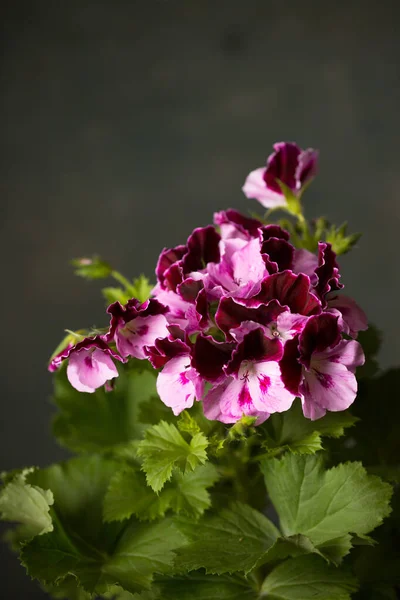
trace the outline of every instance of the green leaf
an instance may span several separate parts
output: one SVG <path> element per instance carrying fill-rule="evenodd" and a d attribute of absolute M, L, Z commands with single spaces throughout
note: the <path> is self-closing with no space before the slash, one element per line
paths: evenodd
<path fill-rule="evenodd" d="M 87 257 L 75 259 L 71 261 L 72 266 L 75 267 L 74 272 L 77 275 L 86 279 L 90 280 L 106 278 L 110 276 L 112 272 L 111 266 L 106 262 L 102 260 L 97 256 L 93 256 L 89 258 Z"/>
<path fill-rule="evenodd" d="M 75 577 L 67 577 L 58 585 L 52 585 L 44 586 L 47 593 L 52 597 L 56 599 L 65 600 L 91 600 L 91 595 L 79 586 Z"/>
<path fill-rule="evenodd" d="M 127 519 L 133 514 L 142 520 L 152 520 L 165 515 L 166 511 L 170 509 L 177 513 L 184 513 L 195 518 L 199 517 L 212 504 L 207 489 L 213 485 L 218 478 L 216 468 L 209 463 L 195 469 L 195 471 L 181 474 L 176 468 L 173 472 L 171 481 L 166 483 L 161 492 L 157 494 L 148 486 L 143 473 L 133 469 L 124 469 L 116 473 L 111 480 L 104 502 L 104 520 L 109 521 Z"/>
<path fill-rule="evenodd" d="M 137 278 L 133 282 L 132 291 L 132 295 L 136 298 L 142 302 L 146 301 L 150 297 L 152 289 L 153 289 L 154 285 L 150 283 L 149 279 L 142 274 Z"/>
<path fill-rule="evenodd" d="M 181 413 L 177 422 L 178 428 L 182 433 L 188 433 L 193 436 L 201 431 L 199 426 L 197 422 L 191 415 L 187 410 L 186 410 Z"/>
<path fill-rule="evenodd" d="M 196 572 L 189 575 L 177 576 L 170 578 L 157 578 L 157 585 L 160 590 L 160 600 L 255 600 L 259 599 L 259 595 L 249 581 L 242 577 L 225 575 L 221 576 L 206 575 L 202 573 Z"/>
<path fill-rule="evenodd" d="M 329 412 L 321 419 L 314 421 L 305 418 L 302 412 L 300 400 L 296 400 L 290 410 L 283 413 L 274 413 L 261 427 L 264 438 L 263 446 L 267 451 L 267 456 L 276 456 L 288 450 L 296 454 L 313 454 L 322 448 L 322 436 L 338 438 L 344 434 L 344 429 L 352 426 L 359 420 L 347 411 L 337 412 Z"/>
<path fill-rule="evenodd" d="M 108 552 L 88 547 L 80 541 L 76 541 L 66 535 L 62 528 L 55 526 L 54 532 L 35 538 L 24 547 L 21 553 L 21 560 L 31 577 L 39 579 L 44 584 L 57 583 L 70 574 L 76 577 L 86 592 L 100 594 L 106 591 L 110 585 L 117 583 L 126 590 L 132 593 L 139 592 L 150 587 L 155 572 L 160 573 L 167 572 L 172 568 L 174 557 L 173 550 L 184 543 L 184 539 L 169 520 L 165 520 L 160 523 L 146 523 L 130 522 L 123 530 L 122 536 L 116 537 L 113 548 L 108 548 Z"/>
<path fill-rule="evenodd" d="M 377 477 L 368 475 L 360 463 L 351 463 L 341 464 L 329 470 L 325 470 L 321 456 L 299 456 L 287 454 L 281 459 L 266 460 L 261 464 L 270 497 L 279 515 L 281 528 L 284 534 L 288 536 L 300 533 L 309 537 L 313 544 L 321 550 L 321 546 L 329 541 L 330 555 L 337 557 L 348 552 L 348 539 L 342 538 L 350 533 L 361 535 L 368 533 L 380 524 L 390 511 L 389 503 L 392 492 L 391 486 L 383 482 Z M 337 545 L 331 543 L 337 539 Z"/>
<path fill-rule="evenodd" d="M 111 481 L 104 502 L 104 520 L 108 522 L 127 519 L 134 515 L 143 520 L 153 520 L 164 515 L 168 507 L 168 501 L 165 501 L 161 494 L 159 497 L 150 487 L 146 485 L 145 475 L 137 470 L 126 468 L 116 472 Z"/>
<path fill-rule="evenodd" d="M 189 444 L 185 440 L 174 425 L 161 421 L 158 425 L 154 425 L 145 432 L 145 439 L 138 445 L 138 456 L 143 459 L 143 470 L 145 471 L 148 484 L 152 487 L 154 491 L 159 492 L 171 477 L 174 465 L 184 472 L 195 469 L 199 464 L 203 464 L 207 460 L 206 449 L 208 443 L 207 438 L 201 433 L 195 434 Z"/>
<path fill-rule="evenodd" d="M 264 580 L 261 590 L 263 596 L 267 596 L 268 600 L 350 600 L 350 594 L 357 590 L 357 583 L 353 576 L 344 570 L 328 566 L 321 558 L 314 556 L 305 556 L 288 560 L 274 569 Z"/>
<path fill-rule="evenodd" d="M 262 555 L 260 557 L 255 566 L 256 569 L 263 564 L 278 561 L 280 561 L 289 557 L 295 557 L 307 554 L 311 554 L 313 553 L 320 554 L 309 538 L 300 534 L 291 536 L 278 538 L 270 549 L 269 549 Z"/>
<path fill-rule="evenodd" d="M 103 524 L 102 519 L 103 500 L 111 478 L 117 466 L 115 462 L 96 456 L 75 458 L 65 463 L 32 474 L 36 482 L 46 482 L 54 493 L 53 523 L 55 531 L 33 538 L 22 550 L 21 559 L 31 576 L 38 579 L 45 585 L 57 585 L 68 576 L 73 576 L 84 590 L 90 593 L 103 594 L 112 585 L 117 584 L 132 594 L 149 588 L 154 574 L 168 572 L 172 566 L 174 557 L 173 550 L 184 543 L 185 539 L 169 519 L 159 523 L 141 523 L 134 519 L 124 523 Z"/>
<path fill-rule="evenodd" d="M 279 536 L 278 530 L 264 515 L 247 505 L 236 503 L 229 509 L 224 509 L 216 516 L 205 516 L 196 526 L 182 520 L 180 526 L 187 537 L 193 541 L 178 552 L 179 557 L 175 563 L 179 572 L 188 571 L 204 568 L 206 573 L 215 574 L 231 573 L 237 571 L 250 572 L 257 563 L 259 559 L 275 542 Z"/>
<path fill-rule="evenodd" d="M 347 222 L 336 228 L 333 224 L 327 232 L 325 238 L 327 243 L 331 243 L 333 251 L 338 255 L 344 254 L 350 251 L 356 244 L 363 234 L 359 233 L 351 234 L 347 235 Z"/>
<path fill-rule="evenodd" d="M 0 518 L 5 521 L 19 523 L 16 534 L 13 534 L 14 539 L 20 541 L 28 539 L 52 531 L 53 527 L 52 520 L 50 514 L 50 507 L 54 501 L 52 492 L 48 489 L 43 489 L 36 485 L 32 485 L 26 482 L 27 477 L 34 469 L 25 469 L 20 473 L 15 475 L 11 481 L 0 491 Z"/>
<path fill-rule="evenodd" d="M 102 289 L 102 293 L 108 305 L 118 301 L 123 305 L 127 303 L 131 296 L 127 291 L 122 288 L 118 287 L 107 287 Z"/>
<path fill-rule="evenodd" d="M 97 389 L 93 394 L 80 393 L 72 387 L 67 379 L 65 367 L 61 368 L 55 375 L 55 387 L 53 400 L 60 411 L 55 417 L 53 423 L 54 434 L 61 444 L 73 451 L 80 452 L 102 452 L 115 445 L 125 443 L 133 438 L 141 436 L 144 428 L 138 421 L 138 415 L 141 403 L 151 399 L 156 393 L 156 372 L 148 370 L 139 370 L 135 363 L 129 366 L 118 366 L 120 376 L 116 379 L 114 389 L 108 393 L 102 388 Z"/>

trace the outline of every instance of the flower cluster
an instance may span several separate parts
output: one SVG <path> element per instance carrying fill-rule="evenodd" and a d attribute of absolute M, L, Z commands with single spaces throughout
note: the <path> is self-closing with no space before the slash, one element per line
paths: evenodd
<path fill-rule="evenodd" d="M 263 224 L 259 219 L 246 217 L 233 209 L 214 214 L 214 225 L 195 229 L 184 245 L 162 250 L 156 269 L 157 282 L 150 299 L 143 303 L 133 298 L 123 307 L 118 301 L 110 305 L 107 310 L 111 317 L 109 332 L 69 346 L 52 360 L 51 369 L 56 369 L 64 359 L 69 359 L 67 373 L 71 384 L 80 391 L 92 392 L 118 375 L 114 360 L 125 361 L 131 357 L 148 360 L 159 372 L 156 388 L 161 399 L 177 415 L 196 401 L 202 401 L 206 418 L 233 424 L 244 415 L 255 416 L 260 424 L 272 413 L 287 411 L 296 397 L 301 399 L 304 415 L 316 420 L 327 412 L 344 410 L 354 401 L 357 390 L 355 369 L 365 361 L 362 348 L 356 340 L 357 332 L 368 327 L 365 314 L 352 299 L 339 293 L 342 287 L 336 256 L 329 243 L 319 242 L 317 254 L 292 246 L 288 232 L 277 224 Z M 283 205 L 286 199 L 279 182 L 298 195 L 316 171 L 317 153 L 312 150 L 301 151 L 295 144 L 275 144 L 275 153 L 268 159 L 266 168 L 255 171 L 249 175 L 243 190 L 249 197 L 256 198 L 265 206 Z"/>

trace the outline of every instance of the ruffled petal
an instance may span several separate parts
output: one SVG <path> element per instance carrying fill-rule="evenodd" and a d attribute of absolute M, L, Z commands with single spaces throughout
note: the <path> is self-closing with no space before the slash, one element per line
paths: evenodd
<path fill-rule="evenodd" d="M 71 354 L 67 369 L 67 376 L 72 386 L 79 391 L 91 393 L 111 379 L 118 377 L 118 372 L 111 358 L 105 351 L 96 348 L 94 349 L 82 349 Z"/>
<path fill-rule="evenodd" d="M 283 207 L 287 205 L 286 199 L 280 190 L 272 189 L 268 188 L 264 178 L 266 172 L 266 168 L 259 168 L 249 173 L 242 188 L 242 190 L 246 197 L 258 200 L 265 208 L 275 208 L 281 206 Z"/>
<path fill-rule="evenodd" d="M 281 377 L 281 373 L 278 362 L 273 361 L 255 362 L 248 371 L 248 386 L 254 407 L 258 410 L 269 413 L 282 412 L 288 410 L 291 406 L 295 398 L 293 394 L 285 388 L 284 384 Z M 246 376 L 246 365 L 242 365 L 239 375 L 239 379 Z"/>
<path fill-rule="evenodd" d="M 191 372 L 190 359 L 190 355 L 183 355 L 172 359 L 167 363 L 162 371 L 158 376 L 156 385 L 158 394 L 165 405 L 172 408 L 174 415 L 177 415 L 184 410 L 192 406 L 196 397 L 196 390 L 193 381 L 194 376 Z"/>
<path fill-rule="evenodd" d="M 300 391 L 303 397 L 303 412 L 306 417 L 314 420 L 324 415 L 327 410 L 332 411 L 341 411 L 346 409 L 354 402 L 357 392 L 357 382 L 354 374 L 343 364 L 331 362 L 327 360 L 321 360 L 319 361 L 313 361 L 311 368 L 304 371 L 304 380 L 300 386 Z"/>

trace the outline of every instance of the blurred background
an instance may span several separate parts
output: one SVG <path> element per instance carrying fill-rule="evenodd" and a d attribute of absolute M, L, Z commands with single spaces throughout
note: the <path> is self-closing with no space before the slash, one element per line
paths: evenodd
<path fill-rule="evenodd" d="M 51 378 L 46 369 L 47 359 L 66 329 L 107 324 L 99 285 L 75 278 L 68 263 L 71 258 L 98 253 L 126 275 L 152 274 L 160 249 L 183 242 L 194 227 L 209 223 L 215 210 L 231 207 L 245 211 L 258 209 L 258 203 L 245 198 L 240 190 L 248 171 L 263 165 L 274 141 L 291 140 L 321 149 L 320 174 L 305 197 L 307 217 L 324 215 L 337 224 L 347 220 L 351 230 L 365 233 L 355 252 L 341 259 L 347 292 L 355 297 L 386 336 L 381 356 L 384 367 L 399 363 L 400 348 L 398 240 L 399 230 L 400 38 L 399 34 L 400 2 L 394 0 L 338 2 L 246 0 L 37 1 L 10 0 L 3 3 L 0 107 L 1 153 L 0 245 L 3 289 L 0 298 L 2 313 L 0 449 L 0 469 L 47 464 L 67 455 L 53 441 L 49 431 Z M 4 545 L 0 546 L 3 598 L 46 598 L 28 578 Z"/>

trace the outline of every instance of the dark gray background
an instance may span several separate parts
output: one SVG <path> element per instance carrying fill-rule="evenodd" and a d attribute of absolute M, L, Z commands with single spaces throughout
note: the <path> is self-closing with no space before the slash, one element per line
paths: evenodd
<path fill-rule="evenodd" d="M 97 252 L 129 276 L 152 272 L 161 247 L 181 243 L 194 226 L 208 224 L 215 210 L 224 208 L 257 209 L 257 202 L 246 200 L 240 190 L 247 172 L 263 164 L 273 141 L 296 140 L 300 145 L 319 147 L 321 154 L 320 174 L 306 198 L 308 216 L 325 215 L 337 223 L 348 220 L 351 230 L 365 232 L 357 250 L 343 260 L 343 279 L 348 289 L 387 336 L 381 359 L 386 366 L 398 363 L 400 343 L 398 253 L 400 171 L 399 2 L 356 0 L 346 2 L 242 0 L 43 1 L 25 2 L 11 1 L 3 5 L 0 116 L 1 138 L 1 198 L 0 248 L 2 264 L 2 306 L 0 467 L 6 469 L 27 465 L 44 465 L 65 456 L 49 434 L 51 379 L 46 370 L 47 358 L 60 339 L 63 329 L 106 324 L 99 285 L 73 278 L 68 259 Z M 43 594 L 23 574 L 15 559 L 2 545 L 0 563 L 4 571 L 2 587 L 6 598 L 43 598 Z"/>

